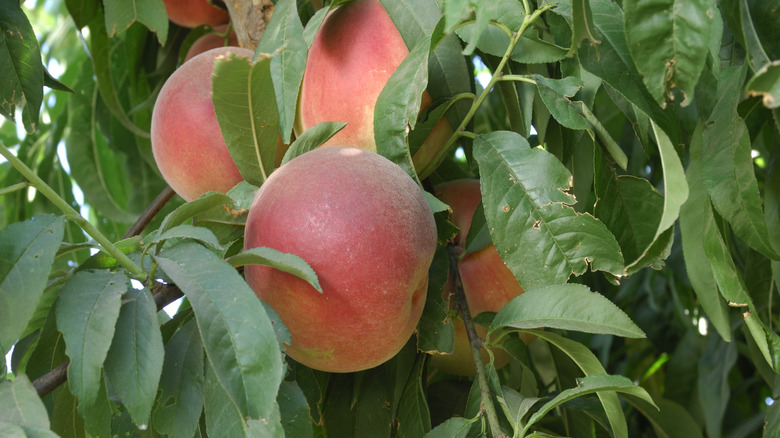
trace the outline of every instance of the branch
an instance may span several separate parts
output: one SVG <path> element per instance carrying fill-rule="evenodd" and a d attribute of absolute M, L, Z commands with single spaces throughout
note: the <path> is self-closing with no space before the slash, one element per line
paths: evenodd
<path fill-rule="evenodd" d="M 480 349 L 484 343 L 477 335 L 468 307 L 458 266 L 458 256 L 452 243 L 448 243 L 447 248 L 450 270 L 454 286 L 454 299 L 463 319 L 470 345 L 477 375 L 481 398 L 480 408 L 485 414 L 493 437 L 506 437 L 500 428 L 495 406 L 494 406 L 481 356 Z"/>
<path fill-rule="evenodd" d="M 33 385 L 38 394 L 38 396 L 42 398 L 57 388 L 67 380 L 67 370 L 71 360 L 67 360 L 51 371 L 35 380 Z M 177 286 L 170 284 L 156 283 L 152 291 L 153 296 L 158 312 L 171 303 L 183 296 L 182 292 Z"/>
<path fill-rule="evenodd" d="M 127 238 L 135 236 L 141 233 L 152 220 L 175 194 L 174 190 L 167 186 L 152 202 L 141 215 L 138 219 L 127 231 L 123 238 Z"/>
<path fill-rule="evenodd" d="M 254 51 L 256 48 L 274 11 L 274 6 L 271 0 L 224 0 L 226 6 L 230 15 L 237 37 L 240 46 Z"/>

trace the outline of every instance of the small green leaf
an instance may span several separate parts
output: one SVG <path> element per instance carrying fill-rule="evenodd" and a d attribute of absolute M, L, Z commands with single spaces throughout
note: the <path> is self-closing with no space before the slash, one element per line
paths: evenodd
<path fill-rule="evenodd" d="M 277 402 L 281 419 L 281 424 L 286 437 L 307 438 L 313 437 L 313 426 L 310 409 L 306 397 L 297 382 L 282 381 L 277 398 Z"/>
<path fill-rule="evenodd" d="M 576 284 L 563 284 L 528 290 L 508 303 L 498 312 L 490 326 L 490 334 L 503 327 L 524 329 L 546 327 L 600 334 L 609 334 L 632 338 L 642 338 L 646 335 L 626 314 L 611 301 L 600 294 L 589 290 L 587 286 Z"/>
<path fill-rule="evenodd" d="M 780 60 L 776 60 L 765 65 L 747 82 L 746 89 L 749 96 L 758 96 L 762 97 L 762 101 L 764 106 L 771 109 L 780 108 Z"/>
<path fill-rule="evenodd" d="M 165 346 L 165 360 L 160 381 L 160 392 L 159 401 L 153 415 L 155 429 L 161 433 L 166 434 L 172 438 L 191 438 L 195 432 L 203 409 L 204 352 L 197 326 L 195 321 L 189 321 L 181 327 Z"/>
<path fill-rule="evenodd" d="M 431 424 L 430 413 L 426 397 L 426 392 L 423 386 L 423 375 L 426 363 L 421 355 L 416 361 L 415 365 L 403 391 L 399 404 L 397 415 L 398 427 L 398 436 L 403 437 L 421 437 L 431 430 Z"/>
<path fill-rule="evenodd" d="M 568 190 L 571 174 L 553 155 L 541 149 L 531 149 L 525 139 L 515 133 L 499 131 L 477 137 L 474 144 L 474 155 L 480 167 L 482 198 L 486 217 L 495 246 L 504 261 L 523 287 L 527 289 L 558 283 L 565 283 L 572 274 L 579 275 L 588 269 L 606 271 L 619 276 L 623 270 L 623 260 L 618 243 L 605 225 L 592 216 L 578 213 L 569 206 L 575 202 Z"/>
<path fill-rule="evenodd" d="M 574 77 L 570 76 L 563 79 L 556 80 L 547 78 L 540 75 L 533 75 L 538 87 L 540 96 L 545 105 L 555 119 L 562 125 L 570 129 L 581 130 L 589 129 L 592 127 L 573 106 L 572 102 L 569 98 L 574 97 L 583 85 L 581 81 Z"/>
<path fill-rule="evenodd" d="M 230 154 L 244 179 L 253 185 L 260 186 L 268 177 L 273 169 L 277 140 L 279 133 L 279 112 L 276 106 L 268 102 L 276 102 L 271 69 L 271 59 L 266 56 L 252 64 L 248 59 L 229 54 L 226 58 L 217 60 L 215 64 L 212 78 L 213 102 L 218 122 Z"/>
<path fill-rule="evenodd" d="M 24 332 L 27 325 L 33 315 L 45 289 L 54 258 L 63 237 L 65 224 L 63 218 L 52 215 L 41 215 L 23 222 L 14 223 L 0 230 L 0 322 L 0 345 L 11 347 Z"/>
<path fill-rule="evenodd" d="M 711 265 L 713 273 L 721 294 L 728 302 L 732 306 L 753 308 L 752 301 L 745 286 L 741 275 L 737 269 L 732 257 L 731 253 L 722 236 L 714 217 L 710 214 L 706 223 L 698 225 L 704 229 L 704 248 L 705 254 Z"/>
<path fill-rule="evenodd" d="M 628 394 L 624 394 L 624 399 L 644 415 L 650 422 L 658 437 L 669 438 L 702 438 L 702 433 L 699 425 L 688 410 L 683 406 L 673 401 L 666 399 L 657 397 L 653 399 L 654 405 L 640 398 Z"/>
<path fill-rule="evenodd" d="M 729 375 L 736 362 L 737 356 L 737 346 L 735 342 L 724 342 L 719 336 L 710 336 L 707 349 L 699 360 L 698 369 L 698 399 L 701 404 L 704 422 L 708 436 L 721 436 L 724 415 L 731 399 L 731 390 L 729 382 Z"/>
<path fill-rule="evenodd" d="M 166 216 L 160 226 L 158 233 L 163 234 L 172 228 L 181 224 L 195 216 L 210 209 L 221 205 L 232 204 L 233 200 L 228 195 L 214 192 L 210 192 L 195 200 L 186 203 L 180 206 Z"/>
<path fill-rule="evenodd" d="M 470 430 L 471 426 L 479 417 L 472 419 L 468 419 L 461 417 L 452 417 L 437 426 L 424 435 L 424 438 L 466 438 Z"/>
<path fill-rule="evenodd" d="M 65 0 L 68 11 L 76 24 L 79 30 L 88 25 L 99 11 L 99 0 Z"/>
<path fill-rule="evenodd" d="M 137 426 L 144 427 L 149 424 L 149 417 L 157 392 L 163 366 L 164 350 L 163 343 L 157 319 L 157 310 L 154 299 L 147 288 L 139 290 L 131 288 L 125 294 L 116 325 L 116 331 L 104 365 L 108 381 Z"/>
<path fill-rule="evenodd" d="M 245 250 L 225 260 L 234 267 L 238 267 L 255 264 L 272 267 L 279 270 L 296 276 L 304 280 L 321 293 L 323 292 L 316 274 L 306 261 L 296 255 L 282 252 L 269 247 L 259 247 Z"/>
<path fill-rule="evenodd" d="M 22 119 L 25 129 L 29 134 L 34 132 L 38 129 L 40 107 L 43 99 L 44 72 L 41 63 L 41 53 L 37 38 L 30 22 L 21 7 L 21 2 L 14 0 L 0 0 L 0 32 L 3 36 L 0 40 L 0 75 L 3 79 L 0 85 L 0 114 L 13 122 L 16 109 L 21 107 Z"/>
<path fill-rule="evenodd" d="M 241 417 L 268 418 L 272 411 L 278 387 L 284 375 L 281 352 L 270 321 L 260 301 L 232 266 L 201 245 L 187 241 L 164 250 L 155 259 L 168 276 L 183 290 L 192 305 L 210 365 L 214 370 L 220 386 L 226 393 L 232 407 Z"/>
<path fill-rule="evenodd" d="M 102 368 L 114 334 L 116 322 L 119 316 L 122 296 L 129 287 L 129 280 L 123 272 L 112 273 L 108 271 L 78 271 L 67 281 L 60 292 L 56 309 L 57 326 L 64 336 L 66 344 L 66 352 L 71 361 L 68 367 L 68 381 L 72 392 L 80 400 L 80 406 L 88 406 L 93 404 L 97 398 L 102 379 Z"/>
<path fill-rule="evenodd" d="M 204 402 L 203 407 L 206 426 L 206 436 L 247 437 L 245 430 L 246 424 L 245 418 L 233 399 L 229 396 L 216 374 L 212 365 L 207 361 L 206 366 L 205 381 L 203 391 L 203 396 Z M 272 405 L 270 409 L 274 408 Z"/>
<path fill-rule="evenodd" d="M 165 6 L 162 0 L 104 0 L 106 28 L 108 29 L 108 36 L 112 37 L 127 30 L 133 23 L 138 22 L 142 23 L 151 31 L 156 33 L 159 43 L 164 46 L 167 40 L 168 26 L 168 21 Z"/>
<path fill-rule="evenodd" d="M 643 400 L 655 406 L 653 400 L 644 388 L 635 385 L 631 380 L 626 377 L 617 375 L 593 375 L 578 379 L 576 387 L 563 390 L 555 397 L 551 400 L 547 402 L 536 412 L 529 418 L 523 429 L 523 433 L 539 421 L 549 412 L 564 403 L 577 397 L 593 393 L 610 392 L 621 392 L 630 394 Z"/>
<path fill-rule="evenodd" d="M 304 153 L 317 148 L 323 144 L 347 125 L 343 122 L 323 122 L 315 125 L 306 130 L 298 136 L 290 146 L 284 156 L 282 163 L 283 164 Z"/>
<path fill-rule="evenodd" d="M 153 235 L 153 238 L 146 243 L 152 244 L 161 243 L 170 239 L 193 239 L 210 246 L 218 250 L 223 250 L 222 246 L 212 231 L 203 227 L 199 227 L 187 224 L 181 224 L 173 227 L 160 234 Z"/>
<path fill-rule="evenodd" d="M 425 352 L 433 353 L 437 352 L 446 353 L 452 353 L 454 346 L 454 331 L 452 322 L 448 317 L 448 302 L 442 298 L 444 287 L 449 275 L 447 251 L 444 246 L 438 244 L 428 275 L 428 287 L 425 305 L 418 326 L 418 349 Z"/>
<path fill-rule="evenodd" d="M 298 15 L 297 3 L 293 0 L 276 2 L 271 20 L 266 27 L 256 51 L 255 60 L 258 53 L 272 54 L 278 51 L 277 55 L 272 58 L 270 67 L 279 115 L 279 125 L 284 144 L 288 144 L 293 127 L 299 90 L 305 67 L 306 61 L 307 45 L 304 39 L 304 30 Z"/>

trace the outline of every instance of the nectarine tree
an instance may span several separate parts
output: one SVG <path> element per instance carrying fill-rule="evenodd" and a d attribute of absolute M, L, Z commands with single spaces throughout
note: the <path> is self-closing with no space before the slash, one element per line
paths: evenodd
<path fill-rule="evenodd" d="M 780 299 L 780 98 L 778 1 L 502 0 L 362 0 L 0 1 L 0 196 L 0 352 L 0 436 L 423 437 L 776 437 L 780 428 Z M 228 22 L 237 40 L 182 62 L 195 39 Z"/>

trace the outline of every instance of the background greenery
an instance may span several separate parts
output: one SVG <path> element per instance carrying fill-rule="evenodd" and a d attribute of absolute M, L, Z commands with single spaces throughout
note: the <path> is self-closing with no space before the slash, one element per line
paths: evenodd
<path fill-rule="evenodd" d="M 361 373 L 327 374 L 300 366 L 284 356 L 279 345 L 289 336 L 247 286 L 235 268 L 249 262 L 269 264 L 316 281 L 304 261 L 274 253 L 235 254 L 240 251 L 244 217 L 228 215 L 223 206 L 247 207 L 263 178 L 259 162 L 241 169 L 246 180 L 227 195 L 213 193 L 191 203 L 154 201 L 165 187 L 152 157 L 148 131 L 155 96 L 194 39 L 208 29 L 187 30 L 168 23 L 158 0 L 64 0 L 34 1 L 0 0 L 0 112 L 8 119 L 0 124 L 0 194 L 0 348 L 12 361 L 0 369 L 0 436 L 356 436 L 616 436 L 709 437 L 780 436 L 780 346 L 777 296 L 780 273 L 780 0 L 504 0 L 382 1 L 412 52 L 377 104 L 377 136 L 380 152 L 414 175 L 407 148 L 416 149 L 418 134 L 433 125 L 422 118 L 408 138 L 404 130 L 419 106 L 419 91 L 428 86 L 438 105 L 428 113 L 433 122 L 444 109 L 451 124 L 459 126 L 437 168 L 422 177 L 423 187 L 462 176 L 482 176 L 484 228 L 527 293 L 496 315 L 477 318 L 491 327 L 489 339 L 503 338 L 513 361 L 498 371 L 488 364 L 475 379 L 452 377 L 429 367 L 425 351 L 451 349 L 452 329 L 440 292 L 446 278 L 447 256 L 442 244 L 432 267 L 429 297 L 418 334 L 391 362 Z M 310 2 L 280 0 L 258 52 L 290 54 L 248 64 L 231 59 L 217 64 L 215 102 L 218 116 L 245 117 L 258 102 L 247 89 L 275 90 L 278 111 L 264 111 L 285 137 L 290 134 L 305 50 L 329 5 L 317 12 Z M 333 126 L 292 147 L 291 157 L 317 145 Z M 134 224 L 150 204 L 162 210 L 139 230 Z M 187 296 L 172 318 L 159 309 L 183 293 Z M 452 234 L 443 209 L 436 214 L 442 238 Z M 258 156 L 244 144 L 228 141 L 232 154 Z M 247 134 L 261 140 L 263 132 L 238 132 L 222 126 L 227 139 Z M 532 332 L 538 339 L 525 347 L 517 333 Z"/>

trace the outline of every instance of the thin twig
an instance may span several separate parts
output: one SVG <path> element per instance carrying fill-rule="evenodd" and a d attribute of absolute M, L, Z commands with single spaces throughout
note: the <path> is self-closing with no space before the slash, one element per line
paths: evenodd
<path fill-rule="evenodd" d="M 454 286 L 454 299 L 463 319 L 473 356 L 481 398 L 480 406 L 485 415 L 493 437 L 508 437 L 501 430 L 487 379 L 486 373 L 482 361 L 480 349 L 484 343 L 477 335 L 471 315 L 468 307 L 458 266 L 458 256 L 452 243 L 448 243 L 447 248 L 450 269 L 450 273 Z"/>
<path fill-rule="evenodd" d="M 172 198 L 175 194 L 175 191 L 168 186 L 152 201 L 152 202 L 141 215 L 138 219 L 128 230 L 123 238 L 127 238 L 135 236 L 141 233 L 151 221 Z"/>
<path fill-rule="evenodd" d="M 48 394 L 64 383 L 67 379 L 67 370 L 71 360 L 67 360 L 46 374 L 36 379 L 32 384 L 41 398 Z M 176 286 L 172 284 L 156 283 L 152 291 L 153 296 L 158 312 L 171 303 L 183 296 L 182 291 Z"/>

